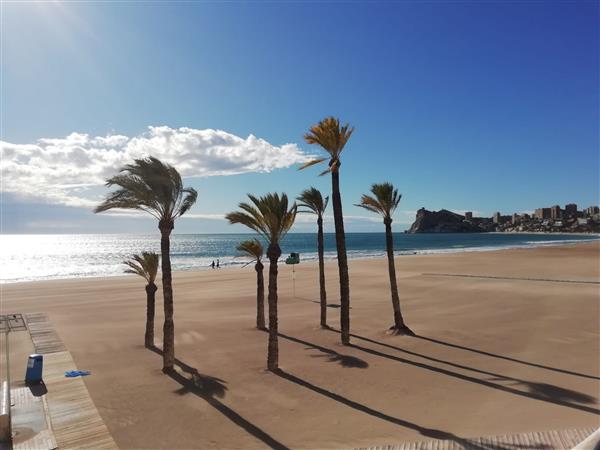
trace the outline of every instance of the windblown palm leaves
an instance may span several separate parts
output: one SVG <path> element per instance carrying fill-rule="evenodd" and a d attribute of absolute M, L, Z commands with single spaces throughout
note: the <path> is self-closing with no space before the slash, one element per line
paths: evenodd
<path fill-rule="evenodd" d="M 325 282 L 324 261 L 324 247 L 323 224 L 323 216 L 328 203 L 329 197 L 323 197 L 320 191 L 313 187 L 302 192 L 297 198 L 298 202 L 299 212 L 305 213 L 309 213 L 317 215 L 317 224 L 318 230 L 317 237 L 317 241 L 319 264 L 320 303 L 320 326 L 327 329 L 327 303 Z"/>
<path fill-rule="evenodd" d="M 401 196 L 391 183 L 386 182 L 379 184 L 373 184 L 371 188 L 372 196 L 364 194 L 361 197 L 361 203 L 356 205 L 357 206 L 380 215 L 386 220 L 392 220 L 392 216 L 400 203 Z"/>
<path fill-rule="evenodd" d="M 236 248 L 237 251 L 241 253 L 241 255 L 251 258 L 251 261 L 261 261 L 264 254 L 264 250 L 261 242 L 257 239 L 249 239 L 241 242 Z"/>
<path fill-rule="evenodd" d="M 332 197 L 336 238 L 337 256 L 340 285 L 340 301 L 341 305 L 340 318 L 341 338 L 342 344 L 346 345 L 350 344 L 350 293 L 348 269 L 343 218 L 342 204 L 339 186 L 339 172 L 341 164 L 340 156 L 355 129 L 348 124 L 340 125 L 339 119 L 328 117 L 311 127 L 304 137 L 307 144 L 316 144 L 320 146 L 328 153 L 329 157 L 321 158 L 308 162 L 298 169 L 301 170 L 329 159 L 328 168 L 319 175 L 332 174 Z"/>
<path fill-rule="evenodd" d="M 237 206 L 243 211 L 231 212 L 224 217 L 231 223 L 238 223 L 244 225 L 258 233 L 267 240 L 270 244 L 279 243 L 292 226 L 295 220 L 297 209 L 296 203 L 289 210 L 288 198 L 286 194 L 269 193 L 261 197 L 258 197 L 248 194 L 251 203 L 242 202 Z"/>
<path fill-rule="evenodd" d="M 297 211 L 297 204 L 289 205 L 287 194 L 268 193 L 260 198 L 249 194 L 250 203 L 243 202 L 238 205 L 240 210 L 226 215 L 226 219 L 233 224 L 242 224 L 253 230 L 266 239 L 269 244 L 267 251 L 267 256 L 270 262 L 269 271 L 268 303 L 269 309 L 269 334 L 267 364 L 269 370 L 274 371 L 278 370 L 278 323 L 277 304 L 278 296 L 277 291 L 278 259 L 281 255 L 281 249 L 279 244 L 294 223 Z"/>
<path fill-rule="evenodd" d="M 361 204 L 355 205 L 382 216 L 385 227 L 386 235 L 386 245 L 388 260 L 388 267 L 390 282 L 392 302 L 394 314 L 394 324 L 390 329 L 396 334 L 415 335 L 405 323 L 401 311 L 396 276 L 393 246 L 393 237 L 391 225 L 393 220 L 392 217 L 400 202 L 401 196 L 391 183 L 373 184 L 371 188 L 372 195 L 363 194 L 361 198 Z"/>
<path fill-rule="evenodd" d="M 131 273 L 139 275 L 146 280 L 147 284 L 145 288 L 147 296 L 146 325 L 145 336 L 144 340 L 146 349 L 154 347 L 154 327 L 155 305 L 155 295 L 157 288 L 154 282 L 158 271 L 159 255 L 153 252 L 142 252 L 142 255 L 133 255 L 132 259 L 122 262 L 130 268 L 125 270 L 125 273 Z"/>
<path fill-rule="evenodd" d="M 153 157 L 137 159 L 131 164 L 124 166 L 118 175 L 108 179 L 106 184 L 109 188 L 117 185 L 118 189 L 109 194 L 105 200 L 94 209 L 96 213 L 115 208 L 129 209 L 145 211 L 158 219 L 161 236 L 162 278 L 163 289 L 165 320 L 163 330 L 163 373 L 172 372 L 174 363 L 174 335 L 172 279 L 170 257 L 170 234 L 174 227 L 174 221 L 190 209 L 197 199 L 197 192 L 192 188 L 184 188 L 180 175 L 175 168 Z"/>
<path fill-rule="evenodd" d="M 312 187 L 305 190 L 297 197 L 299 212 L 302 213 L 312 213 L 322 218 L 329 202 L 329 197 L 323 197 L 321 193 L 318 189 Z"/>
<path fill-rule="evenodd" d="M 128 273 L 137 274 L 146 280 L 148 284 L 154 283 L 158 271 L 159 255 L 153 252 L 142 252 L 141 255 L 133 255 L 132 259 L 124 261 L 123 263 L 130 267 L 123 272 Z"/>
<path fill-rule="evenodd" d="M 250 240 L 243 241 L 235 248 L 244 256 L 251 258 L 251 262 L 255 260 L 255 270 L 257 274 L 257 312 L 256 325 L 258 329 L 265 330 L 264 301 L 264 283 L 262 258 L 264 253 L 263 247 L 260 241 L 256 239 L 252 239 Z"/>
<path fill-rule="evenodd" d="M 309 144 L 317 144 L 325 150 L 329 154 L 329 158 L 320 158 L 308 162 L 301 166 L 300 170 L 325 161 L 329 159 L 329 167 L 319 175 L 324 175 L 328 173 L 337 171 L 341 165 L 340 156 L 346 144 L 352 135 L 354 128 L 347 124 L 340 126 L 339 119 L 332 117 L 327 117 L 317 124 L 311 127 L 308 133 L 304 135 L 305 141 Z"/>
<path fill-rule="evenodd" d="M 109 194 L 103 202 L 94 209 L 96 213 L 115 208 L 143 210 L 160 220 L 173 221 L 188 211 L 197 199 L 197 192 L 192 188 L 184 188 L 181 177 L 175 168 L 162 162 L 153 156 L 143 159 L 138 159 L 132 164 L 126 165 L 121 169 L 120 174 L 108 179 L 106 183 L 107 187 L 118 186 L 117 190 Z"/>

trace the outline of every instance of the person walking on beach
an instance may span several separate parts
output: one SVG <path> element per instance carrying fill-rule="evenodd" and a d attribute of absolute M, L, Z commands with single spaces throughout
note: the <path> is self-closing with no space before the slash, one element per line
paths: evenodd
<path fill-rule="evenodd" d="M 211 265 L 212 269 L 215 269 L 215 261 L 213 260 Z"/>
<path fill-rule="evenodd" d="M 217 261 L 216 266 L 218 270 L 220 267 L 220 261 L 218 258 Z"/>

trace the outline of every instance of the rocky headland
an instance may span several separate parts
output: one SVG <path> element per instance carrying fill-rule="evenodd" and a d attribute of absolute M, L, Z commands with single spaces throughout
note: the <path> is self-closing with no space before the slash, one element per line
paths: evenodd
<path fill-rule="evenodd" d="M 474 217 L 469 213 L 463 215 L 444 209 L 437 211 L 431 211 L 421 208 L 417 213 L 415 221 L 406 232 L 411 233 L 468 233 L 491 232 L 520 232 L 593 233 L 600 233 L 600 214 L 585 215 L 580 212 L 572 214 L 565 214 L 555 218 L 541 218 L 527 214 L 507 216 L 503 216 L 496 212 L 492 218 L 482 217 Z"/>

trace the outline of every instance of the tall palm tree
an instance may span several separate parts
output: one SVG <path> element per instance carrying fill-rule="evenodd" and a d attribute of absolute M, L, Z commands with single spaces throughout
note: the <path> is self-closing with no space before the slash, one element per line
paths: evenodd
<path fill-rule="evenodd" d="M 317 222 L 318 230 L 317 239 L 319 266 L 320 302 L 320 325 L 324 328 L 328 328 L 327 323 L 327 305 L 325 279 L 324 262 L 324 248 L 323 225 L 323 216 L 330 197 L 323 197 L 320 191 L 313 187 L 303 191 L 297 198 L 299 202 L 298 207 L 301 208 L 298 212 L 303 212 L 317 215 Z"/>
<path fill-rule="evenodd" d="M 237 246 L 237 250 L 243 254 L 243 255 L 251 258 L 251 262 L 255 261 L 255 270 L 257 274 L 257 307 L 256 326 L 258 329 L 265 330 L 264 299 L 264 283 L 262 258 L 264 253 L 263 247 L 261 243 L 258 239 L 244 240 Z"/>
<path fill-rule="evenodd" d="M 325 161 L 329 159 L 328 168 L 319 175 L 332 174 L 332 197 L 336 238 L 337 256 L 339 273 L 341 310 L 340 317 L 341 338 L 342 344 L 346 345 L 350 344 L 350 293 L 348 269 L 343 219 L 342 204 L 339 186 L 339 172 L 341 164 L 340 155 L 355 129 L 347 124 L 341 126 L 339 120 L 333 117 L 328 117 L 311 127 L 304 137 L 307 144 L 318 144 L 328 153 L 328 157 L 313 160 L 301 166 L 300 170 Z"/>
<path fill-rule="evenodd" d="M 382 216 L 385 227 L 386 235 L 386 245 L 388 261 L 388 268 L 390 281 L 392 302 L 394 314 L 394 325 L 389 328 L 397 334 L 415 335 L 405 323 L 401 312 L 399 298 L 396 276 L 393 245 L 392 224 L 392 217 L 401 200 L 401 196 L 391 183 L 386 182 L 379 184 L 373 184 L 371 188 L 372 196 L 363 194 L 361 197 L 361 204 L 355 205 Z"/>
<path fill-rule="evenodd" d="M 224 217 L 232 224 L 242 224 L 258 233 L 268 242 L 267 255 L 270 263 L 269 270 L 268 302 L 269 314 L 269 332 L 267 366 L 269 371 L 276 371 L 278 367 L 278 320 L 277 305 L 278 295 L 277 291 L 278 259 L 281 255 L 280 243 L 295 221 L 297 207 L 295 203 L 289 207 L 287 194 L 271 193 L 258 197 L 248 194 L 251 203 L 242 202 L 238 206 L 241 211 L 231 212 Z"/>
<path fill-rule="evenodd" d="M 142 252 L 141 255 L 134 254 L 131 259 L 122 262 L 130 267 L 124 272 L 136 274 L 142 277 L 146 280 L 147 284 L 145 288 L 146 292 L 147 302 L 145 340 L 145 348 L 152 348 L 154 345 L 154 327 L 155 305 L 155 294 L 158 288 L 154 282 L 156 278 L 158 269 L 159 258 L 158 254 L 151 252 Z"/>
<path fill-rule="evenodd" d="M 94 212 L 98 213 L 114 208 L 139 210 L 147 212 L 159 220 L 158 227 L 161 234 L 161 262 L 165 320 L 163 328 L 163 373 L 172 372 L 175 358 L 174 347 L 173 296 L 170 254 L 170 235 L 174 227 L 175 220 L 189 210 L 197 199 L 197 192 L 192 188 L 184 188 L 180 175 L 175 168 L 153 157 L 149 157 L 142 159 L 136 159 L 133 164 L 125 165 L 119 174 L 107 179 L 106 186 L 119 186 L 117 190 L 109 194 L 105 200 L 95 208 Z"/>

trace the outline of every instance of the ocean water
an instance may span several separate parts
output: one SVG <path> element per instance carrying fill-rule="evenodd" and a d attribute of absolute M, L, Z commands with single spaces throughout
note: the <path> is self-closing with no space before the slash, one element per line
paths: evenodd
<path fill-rule="evenodd" d="M 155 251 L 160 254 L 160 238 L 158 234 L 148 235 L 122 234 L 117 235 L 99 234 L 78 234 L 74 235 L 0 235 L 0 283 L 55 279 L 122 275 L 125 267 L 121 262 L 133 254 L 143 251 Z M 595 240 L 600 240 L 598 235 L 516 234 L 414 234 L 395 233 L 394 238 L 396 254 L 402 255 L 492 250 L 496 249 L 554 245 Z M 223 268 L 244 265 L 248 261 L 238 257 L 235 248 L 240 241 L 255 237 L 255 234 L 173 234 L 171 241 L 172 266 L 174 270 L 189 270 L 208 269 L 212 261 L 219 259 Z M 347 233 L 346 241 L 349 258 L 371 258 L 385 255 L 385 233 Z M 301 261 L 317 260 L 316 234 L 306 233 L 293 233 L 287 235 L 282 245 L 283 258 L 292 251 L 301 253 Z M 335 234 L 325 234 L 325 258 L 336 259 Z"/>

